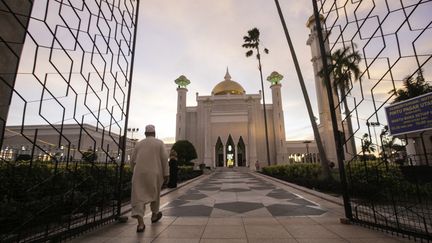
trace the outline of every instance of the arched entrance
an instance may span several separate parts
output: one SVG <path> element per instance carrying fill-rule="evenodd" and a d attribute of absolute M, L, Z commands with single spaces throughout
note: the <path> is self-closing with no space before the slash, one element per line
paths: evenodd
<path fill-rule="evenodd" d="M 220 137 L 218 137 L 217 142 L 215 148 L 215 149 L 216 167 L 223 167 L 224 165 L 224 156 L 223 145 L 221 141 Z"/>
<path fill-rule="evenodd" d="M 246 166 L 246 150 L 244 142 L 242 137 L 241 136 L 237 145 L 237 154 L 238 166 Z"/>
<path fill-rule="evenodd" d="M 235 158 L 235 145 L 231 136 L 230 134 L 229 136 L 226 145 L 225 150 L 226 148 L 226 165 L 227 167 L 231 167 L 235 166 L 236 163 Z"/>

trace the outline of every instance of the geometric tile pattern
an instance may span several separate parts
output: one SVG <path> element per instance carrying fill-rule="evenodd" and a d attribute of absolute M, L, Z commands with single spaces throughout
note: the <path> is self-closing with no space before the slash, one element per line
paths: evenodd
<path fill-rule="evenodd" d="M 161 209 L 166 216 L 189 217 L 203 216 L 206 217 L 239 217 L 280 216 L 300 216 L 321 215 L 327 211 L 315 203 L 307 200 L 298 195 L 294 194 L 252 174 L 247 172 L 225 171 L 213 173 L 208 179 L 204 180 L 198 185 L 190 189 L 184 194 Z"/>

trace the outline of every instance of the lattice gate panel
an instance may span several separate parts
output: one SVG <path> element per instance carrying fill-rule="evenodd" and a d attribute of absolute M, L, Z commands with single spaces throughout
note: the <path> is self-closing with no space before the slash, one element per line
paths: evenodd
<path fill-rule="evenodd" d="M 129 142 L 121 138 L 126 134 L 138 9 L 138 0 L 19 0 L 23 4 L 33 4 L 28 28 L 22 25 L 26 38 L 22 50 L 20 62 L 12 92 L 12 96 L 1 145 L 0 178 L 0 241 L 37 241 L 60 240 L 78 232 L 119 217 L 121 203 L 128 190 L 121 180 L 128 177 L 130 171 L 124 169 Z M 25 14 L 19 12 L 15 1 L 1 0 L 1 12 L 18 22 Z M 10 86 L 3 77 L 0 81 L 0 90 Z M 2 38 L 2 42 L 13 49 L 14 43 Z"/>
<path fill-rule="evenodd" d="M 399 1 L 379 0 L 350 1 L 346 0 L 317 0 L 319 12 L 324 18 L 324 30 L 329 34 L 326 40 L 332 53 L 341 48 L 348 47 L 359 52 L 361 59 L 359 65 L 360 77 L 357 81 L 352 79 L 344 91 L 347 95 L 342 95 L 339 88 L 337 109 L 342 110 L 343 116 L 339 126 L 345 128 L 351 119 L 353 134 L 345 134 L 344 148 L 346 152 L 352 138 L 356 141 L 357 153 L 347 157 L 345 162 L 350 201 L 352 208 L 353 220 L 360 223 L 388 230 L 412 237 L 431 240 L 432 234 L 432 131 L 429 130 L 394 136 L 390 136 L 384 108 L 394 102 L 397 95 L 395 91 L 404 87 L 404 83 L 409 79 L 413 81 L 423 80 L 425 84 L 431 85 L 432 75 L 432 25 L 432 0 L 403 0 Z M 348 106 L 348 110 L 344 108 L 344 101 Z"/>

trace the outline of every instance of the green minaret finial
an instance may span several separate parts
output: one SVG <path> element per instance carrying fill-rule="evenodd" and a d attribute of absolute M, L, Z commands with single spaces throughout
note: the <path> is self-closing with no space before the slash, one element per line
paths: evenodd
<path fill-rule="evenodd" d="M 274 71 L 270 74 L 271 75 L 267 77 L 267 81 L 271 82 L 272 85 L 279 84 L 282 79 L 283 79 L 283 75 L 282 75 L 275 71 Z"/>
<path fill-rule="evenodd" d="M 188 84 L 189 85 L 190 84 L 190 80 L 188 80 L 184 75 L 180 75 L 182 76 L 178 76 L 180 77 L 176 79 L 175 82 L 178 86 L 180 88 L 186 88 Z"/>

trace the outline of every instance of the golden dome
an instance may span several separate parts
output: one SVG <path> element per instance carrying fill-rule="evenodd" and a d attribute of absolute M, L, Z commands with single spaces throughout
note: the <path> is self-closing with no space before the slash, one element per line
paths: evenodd
<path fill-rule="evenodd" d="M 225 76 L 225 80 L 219 83 L 213 88 L 212 93 L 214 95 L 227 95 L 225 94 L 240 95 L 245 94 L 245 91 L 242 86 L 238 83 L 232 80 L 231 81 L 231 76 L 230 76 L 227 68 L 227 72 Z"/>

